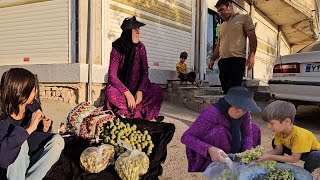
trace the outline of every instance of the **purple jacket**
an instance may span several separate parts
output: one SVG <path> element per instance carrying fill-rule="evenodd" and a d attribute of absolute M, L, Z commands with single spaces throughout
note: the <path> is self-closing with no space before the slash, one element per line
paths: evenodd
<path fill-rule="evenodd" d="M 214 145 L 216 147 L 222 149 L 226 153 L 231 153 L 231 134 L 229 120 L 223 116 L 217 108 L 213 105 L 209 105 L 206 109 L 203 110 L 199 116 L 192 125 L 183 135 L 181 139 L 181 142 L 186 145 L 187 151 L 187 157 L 189 161 L 189 171 L 203 171 L 211 161 L 208 153 L 208 149 Z M 241 128 L 242 142 L 242 151 L 253 148 L 253 139 L 251 121 L 251 117 L 250 113 L 247 113 L 240 127 Z"/>
<path fill-rule="evenodd" d="M 121 79 L 120 77 L 125 75 L 123 68 L 125 57 L 124 55 L 116 51 L 113 47 L 111 52 L 110 59 L 110 64 L 108 74 L 108 81 L 112 86 L 116 88 L 122 93 L 127 92 L 125 91 L 130 90 L 131 93 L 135 93 L 136 91 L 140 91 L 145 92 L 147 87 L 150 82 L 148 78 L 148 68 L 147 55 L 145 47 L 143 43 L 141 42 L 137 43 L 135 58 L 134 57 L 133 73 L 131 79 L 130 87 L 126 87 L 120 80 Z"/>

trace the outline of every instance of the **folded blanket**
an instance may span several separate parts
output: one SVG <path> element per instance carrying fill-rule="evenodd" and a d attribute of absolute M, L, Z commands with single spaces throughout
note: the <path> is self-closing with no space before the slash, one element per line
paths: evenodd
<path fill-rule="evenodd" d="M 91 174 L 84 171 L 80 166 L 80 156 L 83 151 L 89 146 L 89 140 L 87 140 L 77 136 L 72 136 L 64 139 L 66 145 L 61 155 L 60 160 L 56 163 L 52 169 L 45 178 L 45 180 L 88 180 L 92 179 L 99 180 L 110 179 L 115 180 L 120 179 L 115 170 L 114 171 L 114 166 L 111 166 L 99 173 L 95 174 Z M 140 179 L 149 180 L 156 180 L 162 173 L 163 169 L 161 163 L 165 161 L 167 154 L 167 145 L 172 139 L 175 129 L 175 125 L 168 123 L 161 123 L 135 119 L 132 120 L 122 119 L 123 123 L 136 124 L 138 128 L 143 131 L 147 129 L 151 136 L 155 146 L 153 152 L 150 156 L 150 166 L 148 172 Z"/>

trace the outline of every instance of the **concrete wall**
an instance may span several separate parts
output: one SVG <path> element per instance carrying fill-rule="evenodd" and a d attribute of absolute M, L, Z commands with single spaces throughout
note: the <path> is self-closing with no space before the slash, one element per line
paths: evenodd
<path fill-rule="evenodd" d="M 8 66 L 0 66 L 0 77 L 3 73 L 11 68 L 21 67 L 27 69 L 38 76 L 38 79 L 40 83 L 40 94 L 42 98 L 46 98 L 53 99 L 66 102 L 73 104 L 85 101 L 87 101 L 88 89 L 88 64 L 74 64 L 32 65 Z M 92 101 L 97 105 L 101 104 L 104 99 L 104 88 L 108 80 L 108 68 L 101 65 L 93 65 L 93 75 L 92 82 L 93 80 L 92 95 Z M 149 69 L 149 77 L 151 82 L 155 82 L 158 84 L 167 84 L 167 79 L 172 79 L 176 77 L 176 73 L 174 71 L 164 70 Z"/>
<path fill-rule="evenodd" d="M 85 83 L 62 84 L 54 84 L 40 83 L 39 88 L 40 98 L 52 99 L 58 101 L 67 102 L 73 105 L 75 105 L 81 102 L 87 101 L 86 96 L 87 98 L 87 84 Z M 95 106 L 99 106 L 103 105 L 104 101 L 104 94 L 105 84 L 100 84 L 94 83 L 92 87 L 92 102 Z"/>
<path fill-rule="evenodd" d="M 40 94 L 42 98 L 48 98 L 66 102 L 73 104 L 85 101 L 87 101 L 88 83 L 88 64 L 80 64 L 76 63 L 78 64 L 74 64 L 34 65 L 8 66 L 0 66 L 0 75 L 2 76 L 3 73 L 11 68 L 19 67 L 27 69 L 33 73 L 37 74 L 40 84 Z M 104 88 L 107 81 L 107 68 L 100 65 L 93 65 L 93 75 L 92 100 L 97 106 L 101 103 L 103 99 L 101 92 Z"/>
<path fill-rule="evenodd" d="M 88 81 L 88 65 L 86 64 L 82 64 L 77 63 L 73 64 L 56 64 L 34 65 L 4 66 L 0 66 L 0 74 L 1 74 L 11 68 L 17 67 L 21 67 L 27 69 L 33 73 L 38 75 L 39 79 L 40 82 L 47 83 L 87 83 Z M 94 65 L 93 68 L 93 82 L 96 83 L 103 83 L 107 82 L 107 78 L 106 76 L 107 72 L 107 68 L 100 65 Z"/>

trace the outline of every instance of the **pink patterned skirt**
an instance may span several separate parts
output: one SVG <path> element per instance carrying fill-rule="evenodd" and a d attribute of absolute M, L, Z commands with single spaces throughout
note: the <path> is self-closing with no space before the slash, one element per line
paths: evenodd
<path fill-rule="evenodd" d="M 105 90 L 105 94 L 106 98 L 105 105 L 107 109 L 112 110 L 117 114 L 123 116 L 127 118 L 137 118 L 149 120 L 156 119 L 158 116 L 163 100 L 164 93 L 161 87 L 153 83 L 151 83 L 147 86 L 146 91 L 143 95 L 143 99 L 141 103 L 137 105 L 135 109 L 130 109 L 128 108 L 126 99 L 124 95 L 117 89 L 109 84 L 106 88 Z"/>

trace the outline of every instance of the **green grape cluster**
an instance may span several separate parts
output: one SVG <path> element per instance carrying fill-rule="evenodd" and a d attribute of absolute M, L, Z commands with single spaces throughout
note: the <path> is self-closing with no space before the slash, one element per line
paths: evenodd
<path fill-rule="evenodd" d="M 134 150 L 131 152 L 127 151 L 119 156 L 116 161 L 115 164 L 115 169 L 119 176 L 122 180 L 139 180 L 139 176 L 146 174 L 148 170 L 150 164 L 149 159 L 145 153 L 138 152 L 134 152 L 138 150 Z"/>
<path fill-rule="evenodd" d="M 235 155 L 239 158 L 240 158 L 243 163 L 247 164 L 253 161 L 254 160 L 255 160 L 262 155 L 262 150 L 263 150 L 262 146 L 259 145 L 252 149 L 244 151 L 245 152 L 238 153 Z"/>
<path fill-rule="evenodd" d="M 277 170 L 269 171 L 269 172 L 264 174 L 260 174 L 250 180 L 294 180 L 294 174 L 292 170 L 288 169 L 275 169 Z"/>
<path fill-rule="evenodd" d="M 294 175 L 292 171 L 293 170 L 287 169 L 277 169 L 274 171 L 270 171 L 267 176 L 267 180 L 294 180 Z"/>
<path fill-rule="evenodd" d="M 215 178 L 218 180 L 238 180 L 236 179 L 238 178 L 233 175 L 231 170 L 229 169 L 225 169 L 222 171 L 221 172 L 218 177 Z"/>
<path fill-rule="evenodd" d="M 115 122 L 109 121 L 107 122 L 99 125 L 98 134 L 99 138 L 102 139 L 104 144 L 110 144 L 114 146 L 115 147 L 115 151 L 117 155 L 118 156 L 123 153 L 124 153 L 125 149 L 120 145 L 121 140 L 131 145 L 132 149 L 136 149 L 149 155 L 152 153 L 152 149 L 154 148 L 154 145 L 152 141 L 148 131 L 144 129 L 144 133 L 139 130 L 138 130 L 136 125 L 132 125 L 132 126 L 128 123 L 124 124 L 123 122 Z"/>
<path fill-rule="evenodd" d="M 267 161 L 263 162 L 262 161 L 261 166 L 265 168 L 269 171 L 275 171 L 277 168 L 277 162 L 273 160 L 271 160 Z"/>

